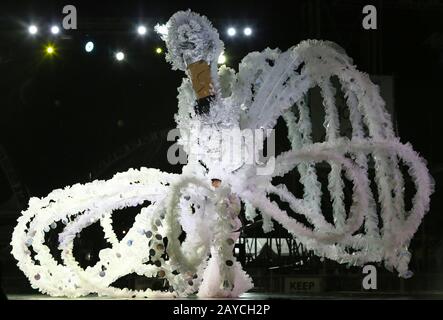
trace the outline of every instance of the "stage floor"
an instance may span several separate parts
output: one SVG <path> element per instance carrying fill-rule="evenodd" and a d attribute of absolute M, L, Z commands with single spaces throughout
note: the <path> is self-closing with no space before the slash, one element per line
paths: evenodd
<path fill-rule="evenodd" d="M 410 294 L 386 293 L 376 292 L 378 293 L 360 292 L 342 292 L 336 293 L 330 292 L 332 293 L 310 294 L 284 294 L 262 293 L 246 293 L 235 299 L 226 299 L 229 300 L 355 300 L 370 300 L 374 299 L 393 300 L 429 299 L 436 300 L 443 300 L 443 292 L 431 292 Z M 128 299 L 117 298 L 99 297 L 92 295 L 84 297 L 69 299 L 71 298 L 55 297 L 39 294 L 11 294 L 6 296 L 11 300 L 148 300 L 141 298 L 126 298 Z M 220 300 L 218 299 L 201 299 L 195 296 L 192 296 L 187 298 L 177 298 L 171 300 Z M 157 299 L 160 300 L 170 300 L 168 299 Z"/>

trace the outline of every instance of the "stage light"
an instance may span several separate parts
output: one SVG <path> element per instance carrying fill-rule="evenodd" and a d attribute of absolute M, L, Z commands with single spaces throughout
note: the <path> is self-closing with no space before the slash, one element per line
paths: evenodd
<path fill-rule="evenodd" d="M 92 52 L 94 48 L 94 43 L 91 41 L 90 41 L 86 43 L 85 47 L 85 51 L 88 52 Z"/>
<path fill-rule="evenodd" d="M 29 25 L 28 32 L 33 35 L 37 33 L 38 32 L 38 28 L 34 25 L 31 25 L 30 27 Z"/>
<path fill-rule="evenodd" d="M 225 64 L 227 59 L 226 58 L 226 57 L 224 53 L 221 53 L 219 57 L 218 58 L 218 64 Z"/>
<path fill-rule="evenodd" d="M 243 31 L 244 35 L 249 36 L 252 34 L 252 29 L 249 27 L 245 27 Z"/>
<path fill-rule="evenodd" d="M 163 50 L 161 47 L 157 47 L 159 48 L 156 48 L 155 52 L 158 54 L 160 54 L 164 51 Z"/>
<path fill-rule="evenodd" d="M 147 28 L 145 26 L 141 25 L 139 27 L 138 25 L 137 31 L 139 35 L 145 35 L 147 31 Z"/>
<path fill-rule="evenodd" d="M 227 33 L 230 37 L 231 35 L 231 37 L 236 35 L 236 29 L 232 27 L 230 27 L 229 29 L 228 27 Z"/>
<path fill-rule="evenodd" d="M 46 54 L 48 55 L 52 55 L 55 53 L 55 49 L 54 46 L 50 45 L 47 45 L 45 49 Z"/>
<path fill-rule="evenodd" d="M 59 27 L 54 25 L 55 26 L 52 26 L 50 30 L 51 30 L 51 33 L 55 35 L 59 33 L 60 31 Z"/>
<path fill-rule="evenodd" d="M 115 56 L 116 60 L 120 61 L 124 60 L 125 56 L 123 52 L 120 51 L 116 53 Z"/>

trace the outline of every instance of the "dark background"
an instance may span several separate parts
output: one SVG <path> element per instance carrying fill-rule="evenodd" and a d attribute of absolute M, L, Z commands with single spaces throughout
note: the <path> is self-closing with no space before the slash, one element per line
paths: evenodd
<path fill-rule="evenodd" d="M 442 202 L 440 187 L 443 166 L 442 147 L 443 128 L 441 115 L 443 84 L 443 1 L 322 1 L 318 0 L 280 1 L 210 1 L 202 2 L 182 1 L 126 1 L 0 1 L 0 204 L 2 219 L 2 255 L 8 255 L 10 234 L 20 208 L 25 207 L 28 196 L 44 196 L 53 189 L 98 178 L 107 178 L 130 167 L 148 166 L 180 173 L 180 167 L 167 165 L 166 151 L 169 144 L 165 138 L 167 130 L 174 127 L 173 116 L 177 109 L 177 89 L 184 74 L 179 71 L 172 71 L 162 55 L 155 54 L 155 48 L 164 45 L 152 29 L 156 23 L 165 23 L 175 11 L 189 8 L 207 16 L 219 30 L 221 38 L 225 43 L 229 66 L 235 68 L 248 52 L 268 47 L 286 49 L 305 39 L 314 38 L 335 41 L 346 50 L 360 70 L 375 75 L 389 75 L 394 77 L 395 124 L 402 142 L 409 142 L 428 162 L 431 173 L 436 181 L 436 191 L 432 198 L 431 209 L 420 228 L 415 245 L 428 250 L 423 267 L 423 273 L 441 273 L 434 256 L 443 255 L 442 235 L 443 221 L 441 216 Z M 62 36 L 52 38 L 47 31 L 52 23 L 62 24 L 62 7 L 67 4 L 74 4 L 78 11 L 78 30 L 62 30 Z M 378 10 L 378 30 L 362 29 L 362 7 L 367 4 L 375 4 Z M 225 31 L 229 25 L 235 25 L 240 34 L 243 26 L 251 26 L 254 32 L 250 39 L 240 35 L 230 40 Z M 52 58 L 44 57 L 43 48 L 49 42 L 53 42 L 58 54 Z M 148 27 L 148 35 L 141 39 L 134 31 L 140 21 Z M 117 48 L 125 51 L 126 61 L 118 64 L 112 57 Z M 27 27 L 32 22 L 39 26 L 39 36 L 28 36 Z M 95 41 L 95 49 L 91 55 L 84 52 L 84 44 L 89 40 Z"/>

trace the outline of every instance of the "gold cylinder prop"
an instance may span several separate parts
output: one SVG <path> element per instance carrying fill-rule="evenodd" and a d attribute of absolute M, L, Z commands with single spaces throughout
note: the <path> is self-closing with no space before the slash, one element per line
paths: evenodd
<path fill-rule="evenodd" d="M 197 96 L 197 99 L 200 99 L 208 97 L 212 95 L 212 90 L 211 85 L 212 87 L 211 70 L 209 64 L 205 61 L 201 60 L 191 64 L 187 66 L 191 76 L 193 88 Z"/>

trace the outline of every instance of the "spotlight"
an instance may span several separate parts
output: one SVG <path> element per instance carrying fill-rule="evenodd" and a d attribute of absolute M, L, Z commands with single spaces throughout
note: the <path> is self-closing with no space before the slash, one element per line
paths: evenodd
<path fill-rule="evenodd" d="M 147 31 L 147 28 L 145 26 L 141 25 L 139 27 L 138 25 L 137 31 L 139 35 L 145 35 Z"/>
<path fill-rule="evenodd" d="M 115 58 L 119 61 L 120 61 L 124 60 L 125 56 L 123 52 L 120 51 L 115 54 Z"/>
<path fill-rule="evenodd" d="M 252 34 L 252 29 L 249 27 L 245 27 L 243 31 L 244 35 L 249 36 Z"/>
<path fill-rule="evenodd" d="M 55 53 L 55 49 L 54 46 L 50 45 L 47 45 L 45 49 L 46 54 L 48 55 L 52 55 Z"/>
<path fill-rule="evenodd" d="M 157 47 L 159 48 L 156 48 L 155 52 L 158 54 L 160 54 L 164 51 L 163 50 L 161 47 Z"/>
<path fill-rule="evenodd" d="M 29 25 L 28 32 L 33 35 L 37 33 L 38 32 L 38 28 L 34 25 L 31 25 L 30 27 Z"/>
<path fill-rule="evenodd" d="M 226 58 L 226 57 L 224 53 L 221 53 L 219 57 L 218 58 L 218 64 L 225 64 L 227 59 Z"/>
<path fill-rule="evenodd" d="M 232 27 L 230 27 L 229 29 L 228 27 L 227 34 L 232 37 L 236 35 L 236 29 Z"/>
<path fill-rule="evenodd" d="M 59 27 L 54 25 L 55 26 L 50 27 L 52 28 L 50 29 L 52 34 L 54 34 L 54 35 L 59 33 L 60 31 Z"/>
<path fill-rule="evenodd" d="M 91 41 L 90 41 L 86 43 L 85 47 L 85 51 L 88 52 L 92 52 L 94 48 L 94 43 Z"/>

